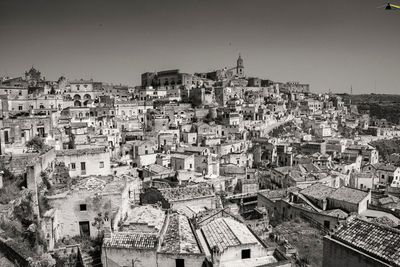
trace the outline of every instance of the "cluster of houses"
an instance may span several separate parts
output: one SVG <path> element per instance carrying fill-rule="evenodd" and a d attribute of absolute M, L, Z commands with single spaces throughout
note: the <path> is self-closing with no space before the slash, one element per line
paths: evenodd
<path fill-rule="evenodd" d="M 300 217 L 310 222 L 327 234 L 324 241 L 324 266 L 373 266 L 400 266 L 397 258 L 386 255 L 390 245 L 377 236 L 384 232 L 400 238 L 396 229 L 381 224 L 382 218 L 389 220 L 397 227 L 400 223 L 400 155 L 392 154 L 388 162 L 381 162 L 377 149 L 370 144 L 373 140 L 393 138 L 400 134 L 400 128 L 371 119 L 368 114 L 360 114 L 355 106 L 332 94 L 313 94 L 308 85 L 295 82 L 284 83 L 246 76 L 243 60 L 240 55 L 235 66 L 205 73 L 188 74 L 173 70 L 142 74 L 140 87 L 107 84 L 91 80 L 69 80 L 62 76 L 56 81 L 48 81 L 33 67 L 21 77 L 0 79 L 0 152 L 1 168 L 24 177 L 27 189 L 33 193 L 34 210 L 49 252 L 56 251 L 65 241 L 75 237 L 100 239 L 102 243 L 98 258 L 103 266 L 293 266 L 295 254 L 287 243 L 270 240 L 271 226 Z M 12 209 L 12 203 L 1 203 L 0 219 L 7 224 L 7 210 Z M 365 247 L 353 240 L 368 234 L 374 237 L 363 239 Z M 40 148 L 31 146 L 32 140 L 43 144 Z M 344 260 L 341 253 L 348 253 L 349 263 Z M 0 190 L 5 184 L 0 173 Z M 347 136 L 354 130 L 359 130 L 357 135 Z M 354 238 L 347 237 L 344 232 L 351 232 Z M 357 264 L 353 258 L 363 257 Z"/>

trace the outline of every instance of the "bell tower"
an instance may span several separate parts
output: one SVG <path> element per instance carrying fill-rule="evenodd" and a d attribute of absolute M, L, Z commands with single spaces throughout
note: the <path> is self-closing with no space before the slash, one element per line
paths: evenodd
<path fill-rule="evenodd" d="M 239 52 L 239 56 L 237 60 L 236 73 L 239 77 L 244 77 L 244 69 L 243 60 L 240 53 Z"/>

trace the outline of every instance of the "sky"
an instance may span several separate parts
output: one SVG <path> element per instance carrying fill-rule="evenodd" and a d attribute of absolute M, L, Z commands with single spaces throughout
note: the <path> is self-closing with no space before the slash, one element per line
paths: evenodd
<path fill-rule="evenodd" d="M 354 93 L 400 93 L 400 11 L 388 11 L 376 8 L 385 4 L 382 0 L 209 0 L 66 0 L 0 0 L 0 76 L 20 76 L 33 65 L 49 80 L 55 80 L 62 75 L 70 79 L 91 78 L 103 82 L 127 84 L 133 86 L 140 84 L 140 74 L 144 72 L 177 69 L 187 73 L 212 71 L 219 68 L 235 66 L 238 53 L 243 56 L 246 76 L 282 81 L 297 81 L 310 84 L 313 92 L 350 92 L 351 86 Z"/>

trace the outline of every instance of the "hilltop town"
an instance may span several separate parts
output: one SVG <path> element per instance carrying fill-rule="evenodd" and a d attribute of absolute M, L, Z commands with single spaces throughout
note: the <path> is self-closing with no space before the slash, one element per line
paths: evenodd
<path fill-rule="evenodd" d="M 241 54 L 231 66 L 217 68 L 211 72 L 186 73 L 178 69 L 142 73 L 140 85 L 132 86 L 64 77 L 49 81 L 34 66 L 20 76 L 0 78 L 0 266 L 150 266 L 283 266 L 400 266 L 400 149 L 394 146 L 400 135 L 400 126 L 391 121 L 371 116 L 364 102 L 361 110 L 347 97 L 330 93 L 314 93 L 307 83 L 272 80 L 247 73 Z"/>

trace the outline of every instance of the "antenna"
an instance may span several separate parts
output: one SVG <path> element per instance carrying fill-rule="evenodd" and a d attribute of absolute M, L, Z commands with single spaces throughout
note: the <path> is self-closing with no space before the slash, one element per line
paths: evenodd
<path fill-rule="evenodd" d="M 353 89 L 351 84 L 350 94 L 353 95 Z"/>

